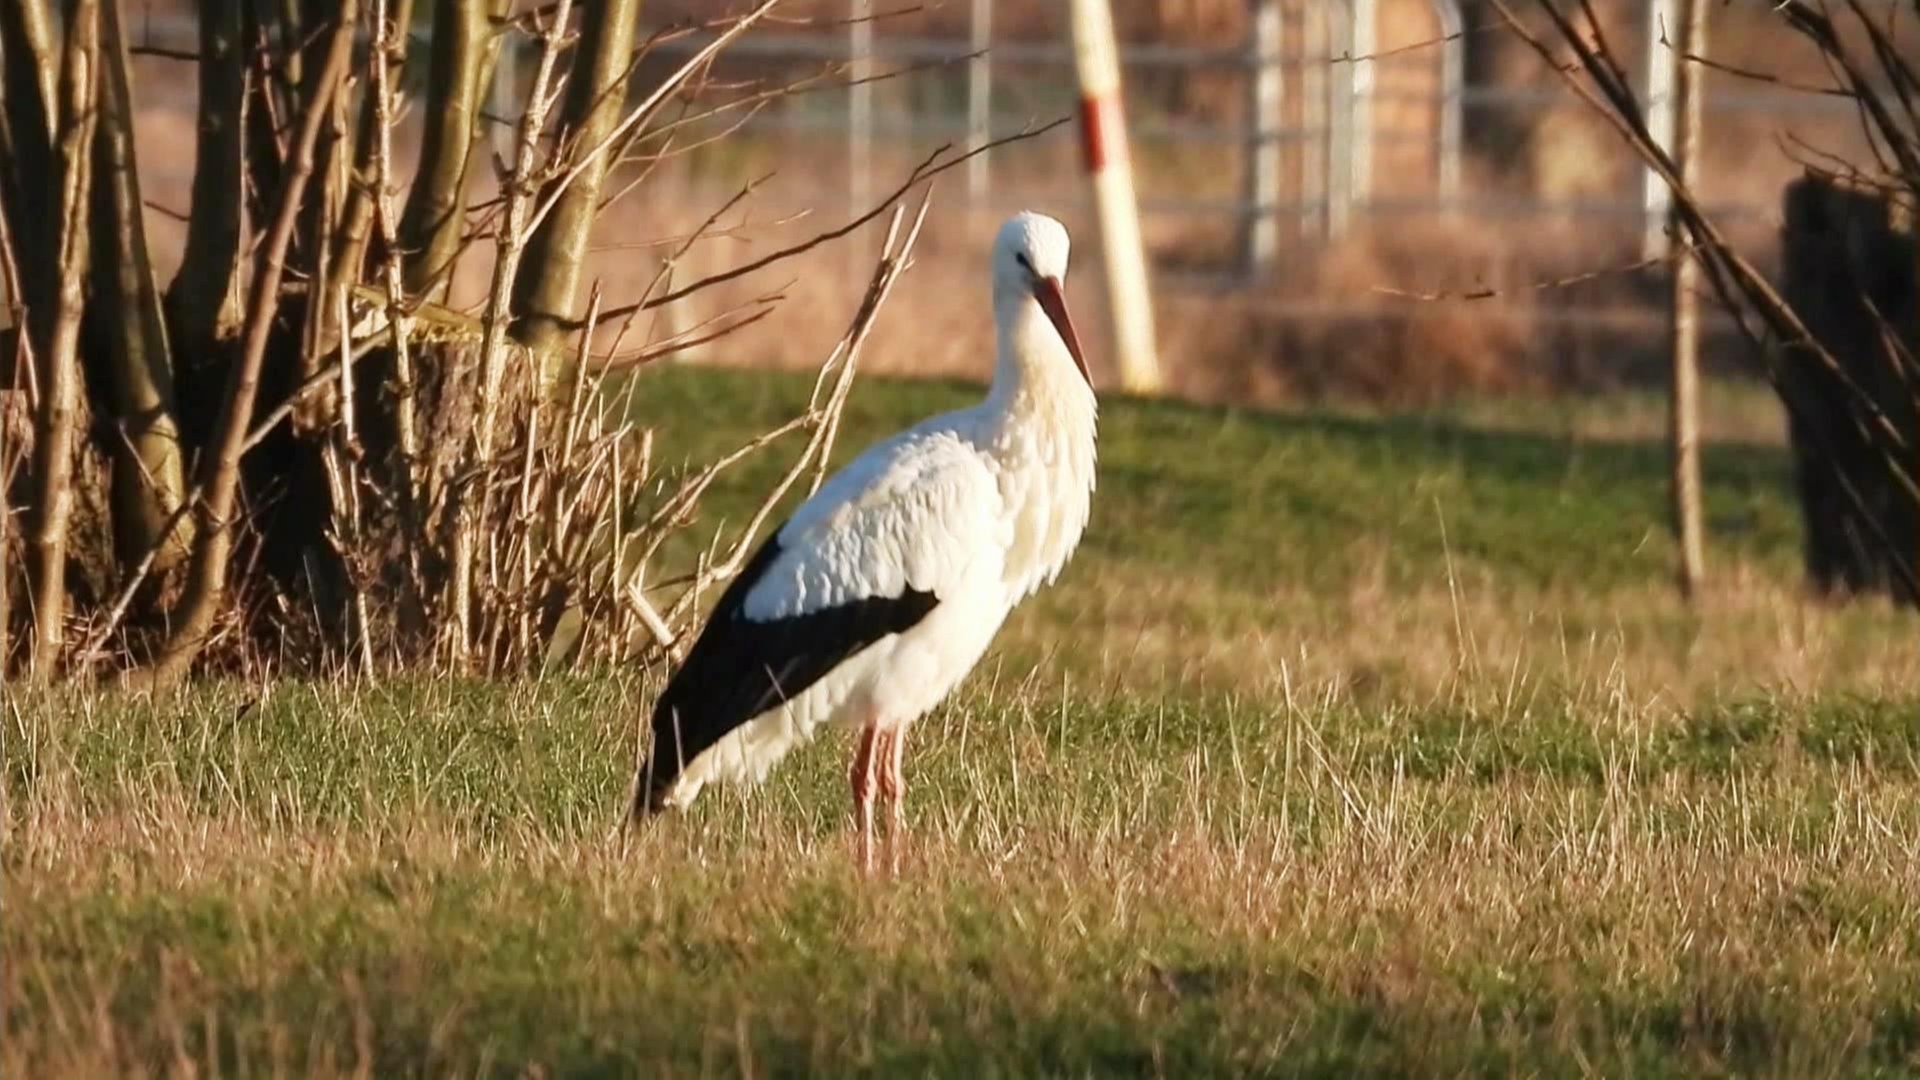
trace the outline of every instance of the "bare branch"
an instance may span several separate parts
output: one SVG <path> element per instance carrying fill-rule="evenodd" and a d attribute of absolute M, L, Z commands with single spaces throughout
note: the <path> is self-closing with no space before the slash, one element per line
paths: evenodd
<path fill-rule="evenodd" d="M 484 337 L 481 347 L 481 417 L 475 437 L 477 461 L 489 464 L 498 416 L 499 390 L 505 367 L 510 299 L 513 295 L 526 233 L 526 217 L 533 192 L 533 180 L 540 133 L 553 100 L 551 86 L 572 0 L 560 0 L 541 34 L 541 52 L 527 105 L 521 122 L 511 176 L 507 179 L 503 221 L 496 238 L 496 257 L 484 320 Z M 472 644 L 472 582 L 476 523 L 486 516 L 463 507 L 457 517 L 452 565 L 453 651 L 456 662 L 465 662 Z"/>

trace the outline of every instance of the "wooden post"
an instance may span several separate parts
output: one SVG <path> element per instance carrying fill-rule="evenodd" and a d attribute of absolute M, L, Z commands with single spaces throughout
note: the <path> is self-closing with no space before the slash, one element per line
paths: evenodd
<path fill-rule="evenodd" d="M 1670 410 L 1671 490 L 1675 528 L 1680 554 L 1679 581 L 1682 594 L 1690 600 L 1696 597 L 1704 579 L 1704 535 L 1699 456 L 1698 412 L 1699 268 L 1688 249 L 1688 232 L 1675 215 L 1670 222 L 1668 241 L 1671 260 L 1671 325 L 1672 337 Z M 1678 59 L 1675 89 L 1678 102 L 1673 152 L 1682 182 L 1688 190 L 1696 190 L 1700 177 L 1699 152 L 1704 66 Z M 1706 55 L 1707 3 L 1703 0 L 1680 0 L 1680 23 L 1676 48 L 1680 54 Z"/>
<path fill-rule="evenodd" d="M 1093 180 L 1117 356 L 1123 388 L 1135 393 L 1158 393 L 1162 384 L 1157 361 L 1152 308 L 1125 127 L 1119 61 L 1108 0 L 1072 0 L 1071 11 L 1076 70 L 1080 86 L 1084 165 Z"/>

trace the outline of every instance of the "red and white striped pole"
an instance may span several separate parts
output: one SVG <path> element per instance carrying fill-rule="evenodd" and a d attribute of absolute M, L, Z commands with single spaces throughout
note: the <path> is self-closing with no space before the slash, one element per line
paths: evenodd
<path fill-rule="evenodd" d="M 1084 166 L 1093 182 L 1117 357 L 1123 388 L 1131 392 L 1158 393 L 1162 385 L 1155 348 L 1153 315 L 1122 104 L 1120 71 L 1109 0 L 1071 0 L 1071 28 L 1080 92 Z"/>

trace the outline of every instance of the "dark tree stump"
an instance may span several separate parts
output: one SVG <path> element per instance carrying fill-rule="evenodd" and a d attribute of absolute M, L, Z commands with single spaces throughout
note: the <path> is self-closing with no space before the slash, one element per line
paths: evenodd
<path fill-rule="evenodd" d="M 1907 446 L 1891 460 L 1883 439 L 1862 432 L 1861 422 L 1872 423 L 1856 392 L 1803 348 L 1788 348 L 1783 356 L 1781 393 L 1788 399 L 1791 440 L 1805 530 L 1806 568 L 1815 587 L 1829 594 L 1884 593 L 1905 604 L 1920 605 L 1903 570 L 1920 566 L 1920 508 L 1899 481 L 1895 467 L 1920 480 L 1920 368 L 1915 367 L 1917 289 L 1915 241 L 1910 231 L 1897 228 L 1883 194 L 1847 188 L 1821 177 L 1809 176 L 1787 186 L 1784 202 L 1783 255 L 1786 299 L 1859 389 L 1890 419 Z"/>

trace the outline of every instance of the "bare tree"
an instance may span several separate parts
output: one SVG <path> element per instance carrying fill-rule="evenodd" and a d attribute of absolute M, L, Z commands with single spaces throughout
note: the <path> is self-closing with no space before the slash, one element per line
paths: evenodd
<path fill-rule="evenodd" d="M 172 622 L 173 631 L 147 671 L 152 682 L 164 683 L 183 676 L 203 646 L 221 608 L 234 541 L 241 458 L 273 326 L 288 249 L 301 208 L 301 195 L 313 167 L 314 149 L 334 95 L 347 77 L 358 8 L 356 0 L 343 0 L 335 17 L 324 60 L 310 75 L 305 111 L 296 134 L 270 228 L 264 238 L 259 268 L 251 289 L 240 358 L 232 368 L 210 450 L 203 460 L 200 485 L 205 490 L 199 512 L 199 536 L 193 551 L 184 593 Z"/>
<path fill-rule="evenodd" d="M 1672 257 L 1670 401 L 1671 498 L 1680 558 L 1678 575 L 1683 595 L 1690 599 L 1698 595 L 1705 579 L 1704 516 L 1702 505 L 1698 413 L 1699 278 L 1697 265 L 1686 255 L 1686 229 L 1677 218 L 1671 224 L 1670 253 Z M 1684 57 L 1705 54 L 1708 4 L 1705 0 L 1681 0 L 1679 34 L 1671 46 L 1680 58 L 1675 89 L 1678 113 L 1673 150 L 1682 183 L 1692 188 L 1699 180 L 1701 104 L 1704 72 L 1699 64 L 1685 62 Z"/>
<path fill-rule="evenodd" d="M 764 318 L 783 298 L 774 287 L 700 328 L 623 345 L 638 310 L 756 275 L 849 233 L 966 156 L 942 147 L 877 204 L 809 239 L 674 289 L 662 277 L 616 306 L 584 286 L 587 237 L 613 163 L 638 146 L 649 162 L 622 190 L 635 190 L 675 149 L 674 131 L 707 120 L 726 138 L 732 119 L 833 73 L 743 89 L 707 79 L 715 58 L 781 2 L 769 0 L 702 26 L 713 34 L 666 74 L 635 90 L 637 0 L 511 6 L 506 0 L 433 0 L 434 49 L 419 101 L 406 100 L 408 0 L 266 5 L 217 0 L 201 5 L 197 56 L 199 90 L 192 190 L 181 269 L 161 295 L 144 235 L 128 41 L 113 0 L 70 0 L 56 21 L 34 0 L 0 4 L 0 267 L 14 316 L 12 383 L 0 386 L 0 488 L 7 500 L 0 549 L 27 551 L 26 600 L 0 575 L 0 663 L 41 674 L 111 669 L 153 686 L 281 644 L 317 666 L 460 662 L 487 671 L 622 659 L 669 650 L 703 583 L 730 572 L 731 561 L 682 577 L 693 586 L 659 609 L 641 586 L 665 540 L 694 521 L 703 493 L 732 464 L 808 432 L 771 505 L 830 448 L 859 335 L 829 357 L 807 411 L 674 484 L 655 474 L 653 436 L 606 383 L 613 358 L 626 395 L 640 390 L 633 367 Z M 531 36 L 542 48 L 499 199 L 475 205 L 468 192 L 494 57 Z M 466 252 L 492 259 L 493 284 L 478 317 L 444 304 L 451 266 Z M 424 116 L 418 168 L 402 199 L 394 144 L 405 114 Z M 66 525 L 76 491 L 102 491 L 111 544 L 87 529 Z M 727 198 L 679 248 L 683 254 L 753 193 L 750 184 Z M 602 310 L 620 311 L 610 348 L 594 345 Z M 16 666 L 3 643 L 26 638 L 32 653 Z M 689 107 L 653 127 L 666 101 Z"/>

